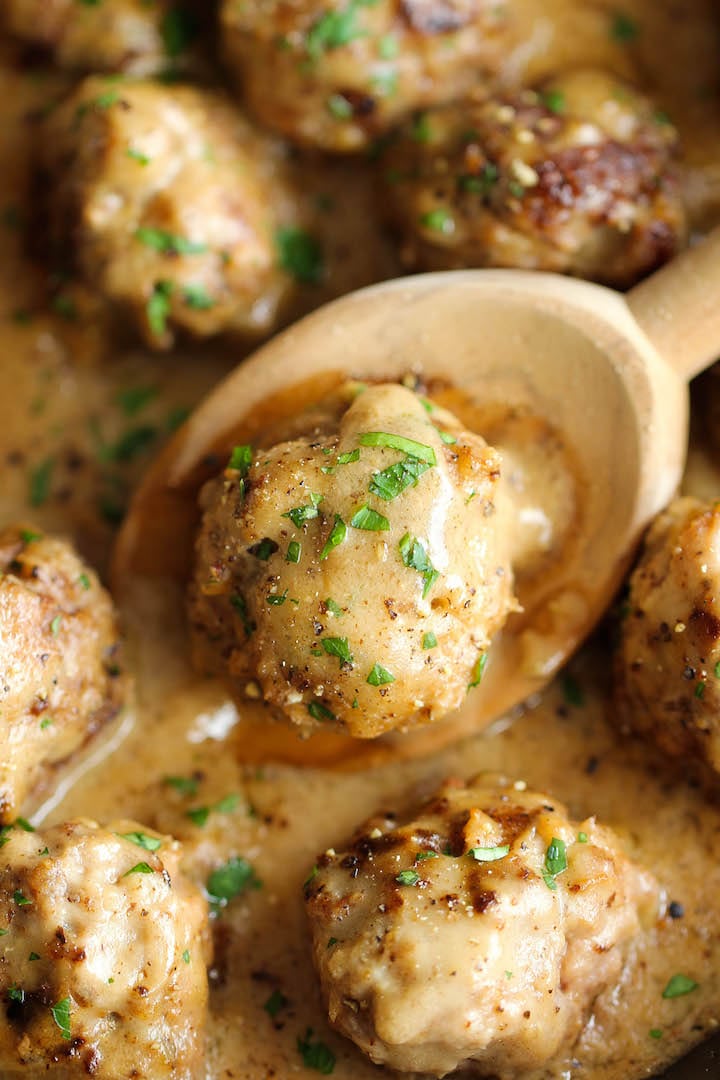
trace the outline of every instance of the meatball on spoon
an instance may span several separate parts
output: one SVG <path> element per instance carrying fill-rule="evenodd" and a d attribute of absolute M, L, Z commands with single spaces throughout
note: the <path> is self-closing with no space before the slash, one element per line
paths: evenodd
<path fill-rule="evenodd" d="M 504 455 L 504 489 L 517 513 L 508 533 L 513 551 L 523 530 L 531 548 L 511 558 L 519 607 L 491 643 L 481 684 L 451 718 L 407 734 L 393 733 L 365 745 L 325 731 L 302 744 L 294 733 L 269 724 L 266 740 L 254 740 L 252 754 L 296 761 L 362 764 L 388 756 L 419 754 L 483 726 L 540 690 L 596 624 L 618 587 L 643 529 L 674 494 L 681 476 L 687 444 L 687 381 L 720 353 L 720 309 L 712 285 L 720 279 L 720 233 L 716 233 L 624 296 L 596 285 L 549 274 L 489 270 L 437 273 L 389 282 L 360 291 L 324 307 L 271 341 L 228 377 L 194 413 L 151 468 L 135 498 L 118 543 L 114 567 L 119 585 L 134 577 L 189 580 L 201 485 L 224 467 L 235 444 L 273 445 L 269 433 L 302 424 L 302 413 L 349 379 L 411 385 L 458 416 L 468 430 L 479 432 Z M 533 518 L 544 521 L 552 541 L 525 528 Z"/>

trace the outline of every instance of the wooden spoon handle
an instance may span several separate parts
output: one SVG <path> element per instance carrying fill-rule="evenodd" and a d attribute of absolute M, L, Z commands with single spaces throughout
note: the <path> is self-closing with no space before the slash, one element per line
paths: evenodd
<path fill-rule="evenodd" d="M 690 379 L 720 356 L 720 226 L 703 242 L 676 257 L 673 261 L 629 292 L 626 299 L 635 318 L 660 355 L 680 374 Z"/>

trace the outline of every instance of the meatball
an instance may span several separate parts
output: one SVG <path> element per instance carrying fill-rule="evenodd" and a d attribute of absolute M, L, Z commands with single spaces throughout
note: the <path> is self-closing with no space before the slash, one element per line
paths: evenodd
<path fill-rule="evenodd" d="M 0 931 L 3 935 L 0 986 L 4 1009 L 0 1024 L 0 1071 L 5 1076 L 26 1067 L 33 1075 L 55 1071 L 62 1075 L 111 1080 L 126 1076 L 141 1080 L 200 1080 L 203 1061 L 209 949 L 206 900 L 179 872 L 180 846 L 170 838 L 148 832 L 134 822 L 116 822 L 104 828 L 92 821 L 80 819 L 35 832 L 7 826 L 0 841 Z"/>
<path fill-rule="evenodd" d="M 225 330 L 254 335 L 271 329 L 291 280 L 276 261 L 275 236 L 281 216 L 292 211 L 292 194 L 276 144 L 254 131 L 241 115 L 219 95 L 185 86 L 168 87 L 147 82 L 116 82 L 92 76 L 46 119 L 41 163 L 48 176 L 50 239 L 59 261 L 72 257 L 72 270 L 134 320 L 149 345 L 159 349 L 171 347 L 177 329 L 202 338 Z"/>
<path fill-rule="evenodd" d="M 648 100 L 614 78 L 593 71 L 579 71 L 547 83 L 542 89 L 428 112 L 406 127 L 389 153 L 384 174 L 390 210 L 403 236 L 403 258 L 412 266 L 433 269 L 494 266 L 544 270 L 571 274 L 619 287 L 628 286 L 669 258 L 683 242 L 685 231 L 684 213 L 673 163 L 676 131 Z"/>
<path fill-rule="evenodd" d="M 615 666 L 616 704 L 622 729 L 653 738 L 666 753 L 697 759 L 720 772 L 720 531 L 720 506 L 689 498 L 679 498 L 655 520 L 646 537 L 643 553 L 630 579 L 626 611 L 623 617 Z"/>
<path fill-rule="evenodd" d="M 380 1065 L 441 1076 L 471 1061 L 486 1075 L 508 1080 L 541 1066 L 577 1035 L 594 998 L 617 979 L 624 960 L 624 946 L 639 932 L 642 917 L 658 914 L 658 892 L 652 879 L 625 858 L 613 833 L 590 819 L 578 824 L 570 820 L 565 808 L 547 795 L 526 790 L 525 783 L 481 776 L 467 785 L 449 782 L 411 819 L 400 824 L 393 815 L 375 817 L 360 828 L 347 851 L 324 853 L 304 886 L 315 960 L 331 1022 Z"/>
<path fill-rule="evenodd" d="M 228 674 L 239 688 L 255 679 L 266 702 L 302 728 L 337 724 L 355 736 L 366 737 L 440 717 L 460 704 L 469 687 L 480 681 L 490 640 L 514 605 L 504 534 L 493 503 L 499 479 L 499 456 L 441 409 L 428 415 L 418 395 L 399 385 L 377 385 L 361 391 L 330 433 L 287 441 L 252 455 L 250 448 L 237 448 L 226 474 L 207 483 L 202 495 L 203 520 L 198 536 L 189 610 L 198 668 Z"/>
<path fill-rule="evenodd" d="M 230 75 L 236 77 L 253 112 L 269 127 L 302 144 L 343 152 L 360 150 L 416 108 L 448 102 L 464 95 L 485 72 L 497 70 L 503 49 L 507 47 L 507 17 L 505 1 L 487 0 L 334 0 L 326 5 L 285 0 L 252 0 L 246 3 L 224 0 L 221 6 L 221 26 Z"/>
<path fill-rule="evenodd" d="M 121 72 L 139 74 L 161 72 L 182 59 L 193 35 L 194 20 L 188 6 L 167 0 L 94 0 L 3 0 L 0 10 L 0 25 L 20 40 L 47 50 L 60 67 L 71 70 Z"/>
<path fill-rule="evenodd" d="M 95 575 L 65 540 L 44 536 L 29 528 L 10 526 L 0 531 L 0 740 L 0 823 L 12 820 L 51 767 L 69 757 L 121 708 L 125 683 L 120 676 L 118 631 L 110 598 Z"/>

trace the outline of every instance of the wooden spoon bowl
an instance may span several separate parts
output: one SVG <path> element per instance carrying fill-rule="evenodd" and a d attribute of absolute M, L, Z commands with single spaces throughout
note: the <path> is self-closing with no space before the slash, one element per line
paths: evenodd
<path fill-rule="evenodd" d="M 116 545 L 114 579 L 120 592 L 136 579 L 189 579 L 200 485 L 223 466 L 234 444 L 256 441 L 269 424 L 290 418 L 347 379 L 396 382 L 411 373 L 429 387 L 442 386 L 469 411 L 488 416 L 508 407 L 539 419 L 562 437 L 576 495 L 576 513 L 561 554 L 535 574 L 518 580 L 518 593 L 523 609 L 493 641 L 483 682 L 456 714 L 439 724 L 366 742 L 324 732 L 302 742 L 291 728 L 262 719 L 244 741 L 245 757 L 361 768 L 393 757 L 423 754 L 482 727 L 542 689 L 596 624 L 618 588 L 644 527 L 677 491 L 687 446 L 687 377 L 711 361 L 720 347 L 720 315 L 704 290 L 708 264 L 719 278 L 720 240 L 716 235 L 699 250 L 686 254 L 625 297 L 601 287 L 553 275 L 512 271 L 462 271 L 418 276 L 380 284 L 330 303 L 275 338 L 229 375 L 197 409 L 152 465 L 135 497 Z"/>

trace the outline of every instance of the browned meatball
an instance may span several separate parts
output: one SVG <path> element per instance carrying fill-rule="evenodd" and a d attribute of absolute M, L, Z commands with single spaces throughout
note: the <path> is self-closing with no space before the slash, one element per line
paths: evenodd
<path fill-rule="evenodd" d="M 0 805 L 0 823 L 14 819 L 26 799 L 54 765 L 69 757 L 122 706 L 124 684 L 118 665 L 118 632 L 111 600 L 94 573 L 66 541 L 41 535 L 32 529 L 13 526 L 0 531 Z"/>
<path fill-rule="evenodd" d="M 0 928 L 1 936 L 0 993 L 4 1006 L 0 1020 L 0 1072 L 4 1075 L 92 1076 L 98 1080 L 200 1080 L 204 1075 L 204 1030 L 207 1004 L 208 912 L 204 896 L 179 872 L 180 845 L 133 822 L 117 821 L 104 828 L 91 821 L 80 819 L 34 832 L 8 827 L 0 845 Z"/>
<path fill-rule="evenodd" d="M 188 5 L 170 0 L 117 0 L 54 0 L 4 0 L 0 6 L 0 24 L 11 34 L 32 45 L 47 49 L 60 67 L 73 70 L 119 72 L 146 74 L 163 71 L 183 58 L 192 39 L 195 22 Z"/>
<path fill-rule="evenodd" d="M 225 50 L 231 74 L 238 80 L 253 111 L 266 125 L 299 142 L 335 151 L 359 150 L 416 108 L 452 101 L 468 92 L 485 70 L 496 70 L 505 43 L 508 19 L 504 1 L 490 0 L 334 0 L 322 6 L 306 0 L 247 0 L 222 0 L 221 16 Z"/>
<path fill-rule="evenodd" d="M 402 255 L 409 266 L 431 269 L 496 266 L 543 270 L 571 274 L 619 287 L 628 286 L 669 258 L 683 242 L 686 224 L 673 164 L 677 133 L 649 101 L 613 78 L 594 71 L 579 71 L 550 82 L 543 89 L 424 113 L 405 128 L 385 163 L 386 196 L 403 238 Z"/>
<path fill-rule="evenodd" d="M 271 329 L 291 280 L 278 264 L 275 232 L 294 215 L 294 200 L 277 144 L 253 130 L 241 114 L 218 94 L 183 86 L 167 86 L 145 82 L 118 82 L 89 77 L 46 121 L 42 157 L 48 180 L 51 242 L 59 259 L 73 259 L 73 269 L 135 322 L 148 343 L 155 348 L 168 348 L 179 330 L 201 338 L 224 331 L 258 335 Z"/>
<path fill-rule="evenodd" d="M 627 945 L 640 929 L 642 917 L 658 914 L 659 892 L 651 877 L 628 861 L 612 831 L 590 819 L 574 823 L 563 806 L 546 794 L 528 791 L 523 783 L 482 776 L 469 784 L 448 783 L 408 821 L 380 815 L 361 826 L 347 850 L 324 852 L 305 887 L 315 963 L 332 1023 L 378 1063 L 396 1069 L 442 1076 L 464 1064 L 475 1063 L 482 1075 L 510 1080 L 541 1069 L 558 1050 L 576 1037 L 594 999 L 620 976 Z"/>
<path fill-rule="evenodd" d="M 197 667 L 229 675 L 239 688 L 256 679 L 266 701 L 301 727 L 337 725 L 361 738 L 439 718 L 460 704 L 469 688 L 480 681 L 490 640 L 513 608 L 512 577 L 507 560 L 508 542 L 493 505 L 499 477 L 499 455 L 441 409 L 429 415 L 418 395 L 399 385 L 382 385 L 366 388 L 326 433 L 309 435 L 261 450 L 207 485 L 202 497 L 204 515 L 198 538 L 190 611 Z"/>
<path fill-rule="evenodd" d="M 627 609 L 621 624 L 621 636 L 615 667 L 618 719 L 624 729 L 653 738 L 666 753 L 699 759 L 720 773 L 720 506 L 681 497 L 658 517 L 648 532 L 643 553 L 631 577 Z"/>

